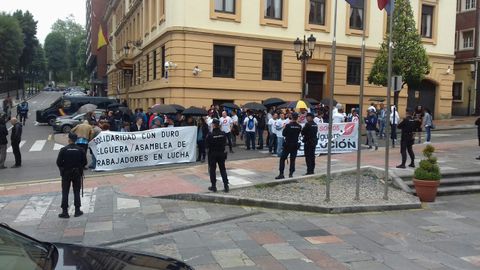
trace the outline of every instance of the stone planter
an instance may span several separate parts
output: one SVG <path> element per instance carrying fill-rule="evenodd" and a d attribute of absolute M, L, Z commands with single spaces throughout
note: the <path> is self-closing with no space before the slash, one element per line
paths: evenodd
<path fill-rule="evenodd" d="M 419 180 L 414 178 L 413 180 L 417 196 L 418 196 L 421 202 L 434 202 L 437 194 L 437 189 L 439 185 L 440 181 L 436 180 Z"/>

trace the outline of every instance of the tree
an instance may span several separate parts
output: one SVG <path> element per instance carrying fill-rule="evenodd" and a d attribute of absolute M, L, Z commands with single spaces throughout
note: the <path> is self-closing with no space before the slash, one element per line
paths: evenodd
<path fill-rule="evenodd" d="M 62 34 L 56 32 L 52 32 L 46 36 L 44 48 L 48 64 L 48 69 L 53 72 L 53 77 L 55 81 L 61 80 L 65 81 L 68 77 L 68 72 L 66 72 L 68 67 L 67 52 L 67 42 L 65 38 Z"/>
<path fill-rule="evenodd" d="M 392 74 L 397 75 L 401 75 L 405 84 L 410 88 L 415 88 L 419 87 L 422 81 L 429 72 L 430 68 L 428 57 L 416 27 L 410 1 L 406 0 L 395 0 L 394 20 L 392 35 L 393 51 Z M 382 44 L 378 55 L 374 62 L 372 69 L 368 77 L 368 82 L 377 85 L 387 86 L 388 62 L 388 42 L 390 33 L 387 33 L 387 36 Z M 398 92 L 395 92 L 395 103 L 398 107 Z"/>
<path fill-rule="evenodd" d="M 41 45 L 37 43 L 35 47 L 33 60 L 31 65 L 31 69 L 37 76 L 37 78 L 41 78 L 45 79 L 47 74 L 47 59 L 46 61 L 44 50 Z"/>
<path fill-rule="evenodd" d="M 35 49 L 38 43 L 36 36 L 37 30 L 37 21 L 35 21 L 32 14 L 27 10 L 24 14 L 22 10 L 17 10 L 11 15 L 17 19 L 22 30 L 24 37 L 24 46 L 22 54 L 19 60 L 19 67 L 25 71 L 26 71 L 33 60 Z"/>
<path fill-rule="evenodd" d="M 59 19 L 53 24 L 51 28 L 51 32 L 55 32 L 60 33 L 64 36 L 67 41 L 67 43 L 70 43 L 75 37 L 83 35 L 86 32 L 83 26 L 79 24 L 75 21 L 75 17 L 71 14 L 63 20 Z"/>
<path fill-rule="evenodd" d="M 23 34 L 19 24 L 17 20 L 10 15 L 4 13 L 0 13 L 0 68 L 7 74 L 9 73 L 18 66 L 20 56 L 21 56 L 24 46 L 23 38 Z"/>

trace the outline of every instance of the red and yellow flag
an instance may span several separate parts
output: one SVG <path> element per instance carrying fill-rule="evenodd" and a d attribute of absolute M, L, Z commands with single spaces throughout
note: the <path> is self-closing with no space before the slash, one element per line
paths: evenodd
<path fill-rule="evenodd" d="M 99 50 L 103 47 L 109 44 L 106 38 L 105 37 L 101 24 L 99 26 L 98 35 L 97 50 Z"/>

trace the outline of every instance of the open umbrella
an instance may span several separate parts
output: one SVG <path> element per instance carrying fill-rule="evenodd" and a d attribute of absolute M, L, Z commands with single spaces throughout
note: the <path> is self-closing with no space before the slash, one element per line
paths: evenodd
<path fill-rule="evenodd" d="M 317 105 L 321 103 L 317 100 L 313 98 L 305 98 L 305 102 L 306 101 L 312 105 Z"/>
<path fill-rule="evenodd" d="M 182 106 L 177 104 L 170 104 L 170 106 L 174 107 L 177 111 L 178 112 L 183 112 L 185 109 L 186 108 Z"/>
<path fill-rule="evenodd" d="M 372 97 L 374 98 L 370 98 L 369 101 L 382 102 L 386 101 L 385 100 L 385 98 L 381 97 Z"/>
<path fill-rule="evenodd" d="M 307 101 L 301 100 L 297 100 L 299 101 L 296 101 L 295 105 L 295 109 L 307 109 L 311 107 L 311 106 Z"/>
<path fill-rule="evenodd" d="M 225 108 L 235 109 L 239 109 L 239 106 L 235 105 L 237 104 L 229 103 L 224 103 L 219 106 L 221 106 Z"/>
<path fill-rule="evenodd" d="M 322 104 L 329 106 L 330 104 L 330 99 L 328 98 L 324 98 L 319 102 Z M 334 99 L 333 102 L 333 106 L 336 106 L 338 102 Z"/>
<path fill-rule="evenodd" d="M 267 99 L 262 102 L 264 106 L 269 107 L 273 106 L 277 106 L 285 103 L 285 101 L 279 98 L 269 98 Z"/>
<path fill-rule="evenodd" d="M 192 106 L 184 110 L 182 114 L 186 116 L 204 116 L 208 115 L 208 112 L 204 109 Z"/>
<path fill-rule="evenodd" d="M 259 103 L 255 102 L 249 102 L 251 103 L 246 103 L 244 106 L 244 108 L 257 111 L 262 111 L 267 109 L 266 106 L 263 105 Z"/>
<path fill-rule="evenodd" d="M 119 107 L 118 106 L 118 110 L 123 113 L 125 113 L 125 114 L 129 112 L 131 110 L 127 107 L 123 106 Z"/>
<path fill-rule="evenodd" d="M 177 110 L 173 107 L 169 105 L 161 104 L 159 104 L 154 106 L 149 110 L 153 113 L 164 114 L 176 114 L 177 112 Z"/>
<path fill-rule="evenodd" d="M 93 104 L 86 104 L 82 106 L 78 109 L 78 113 L 87 113 L 95 110 L 96 108 L 97 110 L 97 105 Z"/>

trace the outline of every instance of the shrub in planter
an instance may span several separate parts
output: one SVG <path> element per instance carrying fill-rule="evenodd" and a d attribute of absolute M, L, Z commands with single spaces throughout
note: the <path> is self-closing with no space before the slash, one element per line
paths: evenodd
<path fill-rule="evenodd" d="M 419 167 L 415 170 L 414 175 L 414 183 L 417 195 L 421 201 L 428 202 L 433 202 L 436 196 L 437 190 L 441 176 L 440 169 L 437 162 L 437 158 L 433 156 L 435 149 L 432 145 L 427 145 L 423 151 L 424 159 L 420 161 Z"/>

